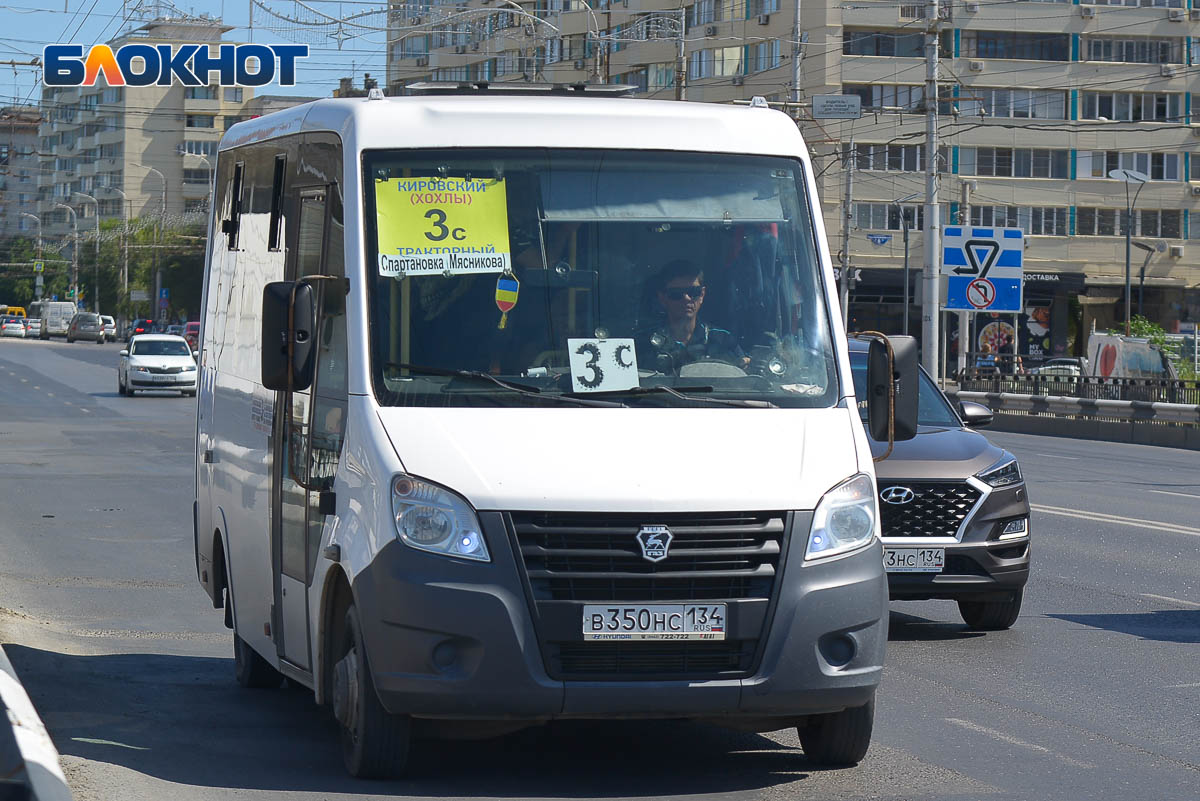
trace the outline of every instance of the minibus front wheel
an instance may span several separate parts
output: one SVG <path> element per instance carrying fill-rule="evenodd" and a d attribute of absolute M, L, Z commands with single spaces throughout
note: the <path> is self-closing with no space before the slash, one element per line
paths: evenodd
<path fill-rule="evenodd" d="M 813 715 L 797 730 L 803 751 L 810 761 L 817 765 L 834 767 L 855 765 L 864 757 L 869 747 L 872 735 L 875 703 L 873 697 L 867 704 L 833 713 Z"/>
<path fill-rule="evenodd" d="M 338 652 L 341 656 L 334 666 L 333 685 L 333 712 L 341 727 L 341 739 L 344 763 L 349 773 L 355 777 L 381 779 L 398 777 L 404 772 L 408 759 L 411 734 L 411 721 L 409 716 L 390 714 L 380 702 L 366 656 L 361 626 L 355 605 L 351 604 L 347 609 Z"/>

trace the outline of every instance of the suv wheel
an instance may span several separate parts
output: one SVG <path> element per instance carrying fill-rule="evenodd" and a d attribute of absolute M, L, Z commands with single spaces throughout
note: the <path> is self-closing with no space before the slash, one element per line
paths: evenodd
<path fill-rule="evenodd" d="M 1006 630 L 1014 624 L 1019 616 L 1023 598 L 1023 588 L 1015 592 L 1011 598 L 1005 601 L 958 601 L 960 614 L 970 628 L 991 631 Z"/>

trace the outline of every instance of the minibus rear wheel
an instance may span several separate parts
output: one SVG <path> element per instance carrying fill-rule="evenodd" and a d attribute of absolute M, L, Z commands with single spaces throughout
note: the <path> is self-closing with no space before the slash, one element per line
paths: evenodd
<path fill-rule="evenodd" d="M 874 697 L 867 704 L 838 712 L 811 716 L 805 724 L 798 727 L 798 734 L 804 753 L 813 764 L 824 766 L 849 766 L 857 764 L 865 755 L 869 747 L 873 730 L 874 708 Z"/>
<path fill-rule="evenodd" d="M 351 604 L 347 609 L 338 650 L 340 657 L 333 667 L 333 701 L 334 713 L 340 724 L 343 756 L 347 771 L 357 778 L 382 779 L 398 777 L 404 772 L 408 759 L 411 734 L 410 717 L 388 713 L 379 700 L 365 651 L 362 630 L 355 606 Z"/>

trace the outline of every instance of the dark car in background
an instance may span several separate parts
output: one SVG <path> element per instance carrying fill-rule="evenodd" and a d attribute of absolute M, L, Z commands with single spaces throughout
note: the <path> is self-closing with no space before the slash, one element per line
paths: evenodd
<path fill-rule="evenodd" d="M 1030 567 L 1030 509 L 1027 491 L 1016 457 L 971 428 L 990 424 L 993 415 L 984 405 L 964 401 L 956 409 L 922 369 L 919 380 L 918 433 L 913 439 L 895 443 L 891 456 L 875 464 L 889 594 L 892 600 L 948 599 L 957 601 L 961 616 L 971 628 L 986 630 L 1008 629 L 1018 618 Z M 857 398 L 865 398 L 867 341 L 852 339 L 849 345 Z M 872 453 L 878 457 L 887 451 L 887 443 L 871 440 Z"/>
<path fill-rule="evenodd" d="M 89 340 L 103 345 L 106 338 L 104 324 L 99 314 L 92 312 L 78 312 L 72 318 L 66 334 L 67 342 L 71 343 L 77 340 Z"/>
<path fill-rule="evenodd" d="M 133 336 L 137 335 L 153 333 L 158 333 L 155 322 L 150 319 L 135 319 L 130 322 L 126 336 L 127 342 L 132 340 Z"/>

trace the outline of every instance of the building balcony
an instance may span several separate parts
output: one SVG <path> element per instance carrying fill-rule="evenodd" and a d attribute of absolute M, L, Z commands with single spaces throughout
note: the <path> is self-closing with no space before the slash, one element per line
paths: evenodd
<path fill-rule="evenodd" d="M 96 174 L 97 170 L 97 162 L 93 160 L 94 161 L 82 161 L 78 168 L 78 174 L 82 177 L 92 176 Z"/>
<path fill-rule="evenodd" d="M 115 130 L 103 131 L 95 135 L 95 145 L 101 145 L 116 144 L 124 141 L 126 137 L 126 133 L 122 130 Z"/>
<path fill-rule="evenodd" d="M 210 193 L 210 186 L 208 182 L 200 183 L 184 182 L 180 185 L 183 198 L 192 199 L 207 197 Z"/>

